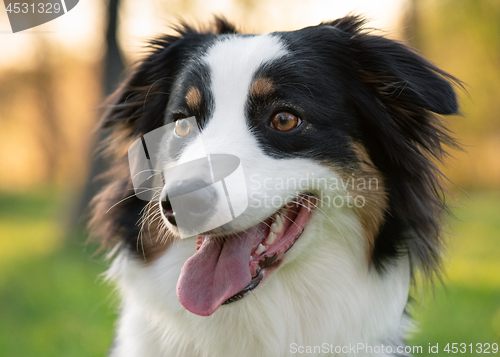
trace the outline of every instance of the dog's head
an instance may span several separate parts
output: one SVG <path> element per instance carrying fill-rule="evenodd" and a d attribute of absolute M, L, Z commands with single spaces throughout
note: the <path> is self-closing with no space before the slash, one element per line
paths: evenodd
<path fill-rule="evenodd" d="M 442 144 L 454 144 L 435 114 L 454 114 L 458 109 L 455 93 L 450 83 L 454 79 L 400 43 L 362 31 L 363 21 L 357 17 L 348 17 L 295 31 L 256 35 L 238 34 L 234 27 L 218 19 L 215 32 L 201 32 L 186 26 L 179 30 L 179 36 L 167 36 L 151 42 L 152 50 L 114 95 L 102 125 L 112 130 L 109 147 L 115 154 L 114 180 L 95 200 L 94 223 L 107 244 L 114 244 L 117 238 L 148 261 L 158 258 L 181 233 L 181 229 L 192 224 L 198 231 L 198 248 L 184 265 L 177 287 L 179 300 L 189 310 L 201 315 L 210 315 L 222 304 L 238 300 L 277 270 L 296 260 L 312 259 L 325 240 L 336 240 L 352 252 L 352 258 L 383 275 L 384 267 L 402 255 L 410 255 L 413 264 L 427 270 L 433 270 L 439 263 L 439 216 L 444 207 L 439 180 L 439 172 L 432 162 L 444 154 Z M 156 194 L 149 204 L 135 196 L 125 200 L 134 190 L 125 153 L 132 142 L 170 123 L 173 131 L 163 136 L 158 149 L 158 174 L 165 178 L 161 185 L 152 188 Z M 181 216 L 173 204 L 172 194 L 175 190 L 190 197 Z M 179 171 L 172 168 L 201 159 L 200 151 L 206 155 L 206 162 Z M 231 185 L 231 174 L 237 171 L 245 193 Z M 210 220 L 224 213 L 233 218 L 218 225 L 209 224 Z M 140 217 L 145 213 L 150 220 L 142 225 L 144 240 L 140 238 Z M 193 131 L 198 132 L 181 144 L 173 144 Z M 207 164 L 205 175 L 199 175 L 197 169 Z M 216 167 L 226 174 L 213 177 Z M 218 189 L 204 190 L 211 184 L 218 184 Z M 106 214 L 109 207 L 119 201 L 123 201 Z M 213 172 L 209 181 L 206 172 Z"/>

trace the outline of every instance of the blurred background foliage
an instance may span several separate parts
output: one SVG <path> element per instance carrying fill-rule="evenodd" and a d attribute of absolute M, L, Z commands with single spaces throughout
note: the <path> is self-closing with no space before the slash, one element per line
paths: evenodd
<path fill-rule="evenodd" d="M 222 14 L 248 32 L 291 30 L 342 16 L 350 12 L 368 14 L 371 26 L 382 29 L 384 35 L 410 43 L 437 65 L 463 81 L 466 91 L 459 90 L 463 116 L 448 117 L 449 126 L 465 148 L 465 152 L 453 151 L 443 171 L 456 184 L 450 187 L 455 218 L 449 218 L 445 286 L 437 285 L 434 294 L 415 289 L 412 310 L 420 330 L 413 333 L 408 343 L 425 346 L 430 344 L 500 342 L 500 0 L 393 0 L 344 2 L 325 0 L 276 0 L 272 1 L 222 0 L 207 2 L 200 0 L 151 0 L 136 2 L 129 0 L 87 0 L 59 19 L 19 34 L 11 34 L 6 13 L 0 4 L 0 356 L 103 356 L 111 343 L 117 300 L 112 290 L 100 277 L 107 265 L 103 257 L 93 255 L 97 247 L 85 245 L 86 233 L 81 229 L 83 208 L 96 187 L 88 183 L 103 166 L 92 157 L 97 139 L 94 131 L 105 95 L 115 88 L 122 68 L 120 61 L 130 66 L 146 52 L 141 47 L 149 36 L 165 32 L 181 18 L 193 23 L 210 21 L 213 14 Z M 113 22 L 113 11 L 107 9 L 118 9 L 117 23 Z M 119 48 L 114 42 L 116 30 Z"/>

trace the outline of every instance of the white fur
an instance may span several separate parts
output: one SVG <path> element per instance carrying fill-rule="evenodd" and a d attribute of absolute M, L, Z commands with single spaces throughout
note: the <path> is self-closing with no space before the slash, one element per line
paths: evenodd
<path fill-rule="evenodd" d="M 114 261 L 108 275 L 117 283 L 123 299 L 122 312 L 112 357 L 204 356 L 220 357 L 291 356 L 291 344 L 295 343 L 299 346 L 314 346 L 326 343 L 335 346 L 364 343 L 374 346 L 399 336 L 410 283 L 410 268 L 408 259 L 404 256 L 382 276 L 368 266 L 366 255 L 366 242 L 361 224 L 353 209 L 345 207 L 323 207 L 315 212 L 303 234 L 288 254 L 284 265 L 254 291 L 239 301 L 219 308 L 212 316 L 203 317 L 190 313 L 181 306 L 176 296 L 176 286 L 183 263 L 195 253 L 196 243 L 192 238 L 174 242 L 162 257 L 147 266 L 126 251 L 122 251 Z M 269 34 L 251 37 L 228 37 L 212 46 L 202 60 L 210 67 L 215 105 L 214 114 L 198 139 L 186 149 L 180 160 L 186 160 L 198 150 L 202 141 L 207 153 L 228 153 L 238 156 L 241 160 L 247 181 L 248 195 L 261 202 L 264 194 L 285 199 L 298 193 L 296 188 L 276 188 L 264 189 L 264 179 L 292 178 L 298 181 L 313 173 L 316 178 L 333 178 L 337 175 L 333 170 L 307 159 L 275 159 L 268 156 L 260 149 L 245 120 L 244 107 L 253 75 L 261 65 L 287 55 L 287 51 L 277 38 Z M 231 225 L 236 229 L 253 225 L 273 213 L 278 207 L 251 207 Z M 346 194 L 342 191 L 323 187 L 324 193 L 331 196 Z M 316 353 L 307 356 L 319 356 L 328 354 Z"/>

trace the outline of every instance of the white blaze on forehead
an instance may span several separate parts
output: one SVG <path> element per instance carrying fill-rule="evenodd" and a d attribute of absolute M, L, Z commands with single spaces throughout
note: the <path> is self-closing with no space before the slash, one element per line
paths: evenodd
<path fill-rule="evenodd" d="M 235 36 L 228 37 L 214 44 L 209 50 L 202 60 L 208 65 L 211 75 L 211 87 L 215 104 L 216 111 L 222 108 L 243 111 L 248 96 L 248 92 L 253 78 L 258 69 L 263 65 L 284 56 L 287 52 L 284 46 L 277 37 L 269 34 L 266 34 L 249 37 Z"/>
<path fill-rule="evenodd" d="M 270 34 L 247 36 L 233 35 L 216 42 L 201 60 L 208 65 L 210 72 L 212 96 L 214 100 L 215 108 L 214 114 L 210 121 L 223 121 L 234 129 L 237 121 L 239 126 L 246 124 L 244 112 L 251 84 L 255 74 L 263 65 L 278 59 L 287 54 L 284 44 L 280 42 L 279 38 Z M 222 124 L 217 122 L 216 126 Z"/>

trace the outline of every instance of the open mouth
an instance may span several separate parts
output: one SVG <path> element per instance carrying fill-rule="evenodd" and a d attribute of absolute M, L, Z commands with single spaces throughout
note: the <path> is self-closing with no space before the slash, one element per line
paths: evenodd
<path fill-rule="evenodd" d="M 314 196 L 306 195 L 300 195 L 293 202 L 286 205 L 265 220 L 247 230 L 223 237 L 198 236 L 198 243 L 197 252 L 187 260 L 182 269 L 177 286 L 177 295 L 180 302 L 187 310 L 202 316 L 212 315 L 221 305 L 231 303 L 243 298 L 247 294 L 258 286 L 260 282 L 281 264 L 287 252 L 298 239 L 312 216 L 317 201 Z"/>

